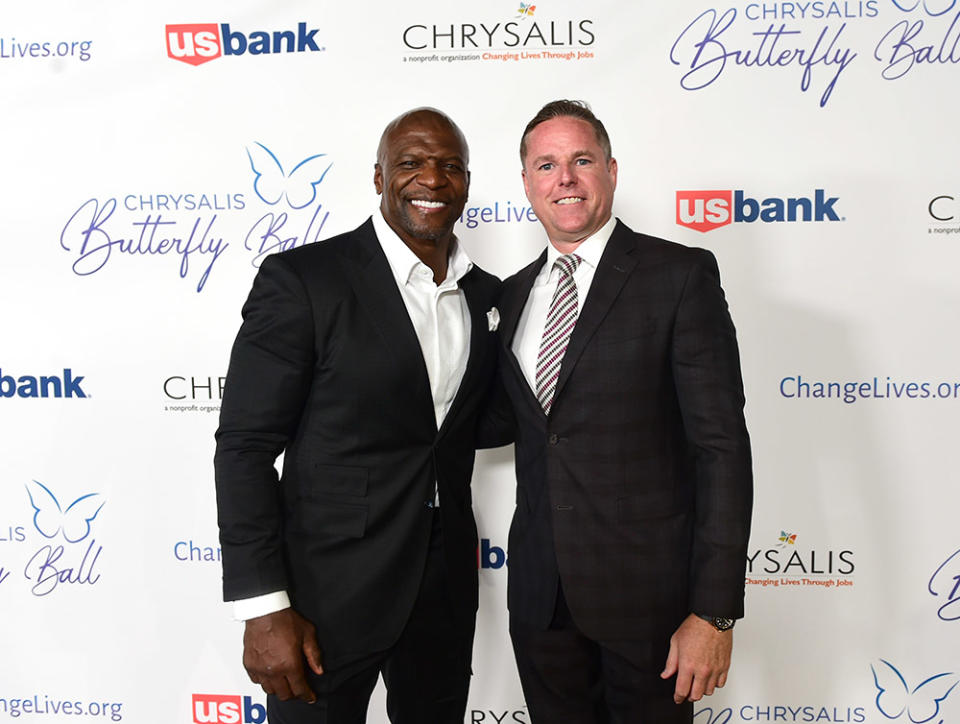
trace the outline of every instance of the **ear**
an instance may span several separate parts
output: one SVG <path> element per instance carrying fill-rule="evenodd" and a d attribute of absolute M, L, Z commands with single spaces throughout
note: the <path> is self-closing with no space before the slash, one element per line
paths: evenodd
<path fill-rule="evenodd" d="M 383 188 L 383 176 L 381 167 L 379 163 L 375 163 L 375 171 L 373 180 L 376 192 L 379 196 L 382 192 Z"/>
<path fill-rule="evenodd" d="M 610 174 L 612 181 L 613 189 L 616 190 L 617 178 L 618 166 L 615 158 L 611 158 L 611 159 L 608 165 L 608 173 Z"/>
<path fill-rule="evenodd" d="M 530 190 L 528 181 L 525 169 L 522 169 L 521 172 L 522 179 L 526 196 L 527 196 L 528 200 L 530 199 Z"/>

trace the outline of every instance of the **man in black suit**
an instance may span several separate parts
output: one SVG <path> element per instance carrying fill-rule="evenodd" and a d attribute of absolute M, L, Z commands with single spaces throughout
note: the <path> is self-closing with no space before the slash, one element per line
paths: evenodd
<path fill-rule="evenodd" d="M 558 100 L 545 106 L 525 129 L 520 147 L 525 191 L 550 240 L 546 252 L 504 283 L 501 298 L 501 374 L 516 422 L 517 505 L 509 537 L 509 600 L 512 640 L 533 724 L 662 724 L 692 721 L 692 703 L 725 683 L 731 654 L 733 620 L 743 614 L 744 573 L 752 500 L 752 472 L 737 344 L 713 254 L 633 232 L 611 214 L 618 169 L 605 128 L 584 103 Z"/>
<path fill-rule="evenodd" d="M 394 724 L 462 724 L 466 703 L 478 589 L 475 553 L 477 538 L 469 487 L 474 458 L 476 416 L 494 372 L 497 350 L 487 313 L 493 307 L 500 282 L 471 263 L 452 233 L 469 193 L 468 148 L 462 133 L 448 117 L 433 109 L 415 109 L 395 119 L 382 133 L 373 182 L 382 199 L 378 211 L 355 231 L 265 259 L 243 310 L 244 320 L 232 351 L 223 400 L 215 460 L 225 599 L 234 602 L 237 617 L 245 620 L 244 663 L 250 677 L 268 693 L 267 712 L 273 724 L 358 724 L 364 722 L 370 695 L 381 673 L 387 687 L 387 710 Z M 278 479 L 273 463 L 284 452 L 283 472 Z"/>

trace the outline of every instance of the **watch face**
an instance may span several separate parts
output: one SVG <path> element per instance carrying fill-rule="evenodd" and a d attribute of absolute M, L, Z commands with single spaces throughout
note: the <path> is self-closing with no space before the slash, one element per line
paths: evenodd
<path fill-rule="evenodd" d="M 712 622 L 715 627 L 719 631 L 724 631 L 728 630 L 733 627 L 734 623 L 734 619 L 718 617 L 715 617 Z"/>

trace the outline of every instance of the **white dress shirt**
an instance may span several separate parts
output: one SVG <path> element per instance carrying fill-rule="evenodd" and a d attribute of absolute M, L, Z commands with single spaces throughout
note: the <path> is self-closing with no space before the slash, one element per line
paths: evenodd
<path fill-rule="evenodd" d="M 531 389 L 536 393 L 536 368 L 543 333 L 555 290 L 559 281 L 560 271 L 554 268 L 555 260 L 562 255 L 552 244 L 548 242 L 546 262 L 535 279 L 519 321 L 512 343 L 512 350 Z M 587 296 L 599 261 L 616 224 L 616 219 L 611 216 L 610 220 L 593 234 L 582 241 L 573 253 L 580 257 L 581 261 L 573 276 L 577 289 L 578 317 Z"/>
<path fill-rule="evenodd" d="M 457 284 L 474 266 L 455 238 L 451 242 L 446 277 L 439 285 L 433 282 L 433 273 L 396 234 L 378 210 L 371 216 L 377 238 L 386 257 L 419 342 L 430 384 L 437 428 L 441 426 L 461 384 L 468 360 L 471 331 L 469 310 L 465 296 Z M 286 591 L 279 591 L 232 602 L 234 619 L 245 620 L 281 610 L 291 605 Z M 440 503 L 435 491 L 435 505 Z"/>

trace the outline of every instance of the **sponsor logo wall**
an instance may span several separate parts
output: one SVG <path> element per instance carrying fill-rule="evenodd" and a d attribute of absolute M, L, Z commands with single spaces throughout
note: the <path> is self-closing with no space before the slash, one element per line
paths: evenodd
<path fill-rule="evenodd" d="M 503 278 L 524 266 L 543 248 L 542 229 L 523 191 L 517 152 L 522 128 L 544 102 L 559 97 L 586 98 L 606 124 L 620 169 L 614 212 L 632 228 L 715 253 L 740 342 L 757 485 L 753 532 L 745 564 L 746 618 L 736 625 L 734 664 L 726 688 L 696 705 L 697 724 L 737 722 L 960 722 L 956 629 L 960 614 L 960 549 L 954 520 L 960 497 L 954 451 L 960 410 L 960 341 L 954 331 L 960 304 L 960 138 L 956 131 L 960 69 L 960 3 L 955 0 L 850 0 L 846 2 L 522 3 L 458 4 L 416 0 L 404 5 L 237 8 L 221 2 L 201 13 L 159 5 L 133 12 L 114 0 L 95 9 L 54 1 L 8 9 L 0 38 L 5 139 L 0 277 L 0 436 L 0 604 L 6 657 L 0 665 L 0 721 L 128 721 L 144 724 L 258 724 L 266 720 L 263 694 L 245 678 L 240 659 L 241 629 L 220 599 L 220 557 L 211 459 L 230 348 L 252 280 L 264 258 L 356 227 L 377 207 L 372 178 L 379 132 L 400 111 L 427 104 L 448 111 L 469 137 L 471 194 L 455 230 L 474 262 Z M 466 724 L 529 723 L 505 626 L 509 523 L 515 497 L 510 449 L 479 453 L 474 482 L 481 603 Z M 376 689 L 369 721 L 386 724 L 384 691 Z"/>

